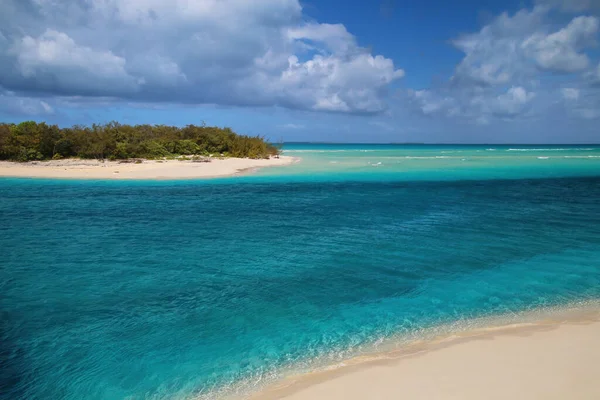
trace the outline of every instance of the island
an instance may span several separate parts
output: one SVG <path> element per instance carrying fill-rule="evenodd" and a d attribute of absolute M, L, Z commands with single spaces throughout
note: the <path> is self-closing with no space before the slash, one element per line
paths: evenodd
<path fill-rule="evenodd" d="M 17 124 L 0 123 L 0 176 L 9 177 L 73 178 L 88 179 L 186 179 L 228 176 L 255 170 L 262 167 L 279 166 L 293 163 L 295 158 L 281 155 L 281 144 L 277 145 L 268 142 L 264 137 L 240 135 L 227 128 L 189 125 L 182 127 L 159 125 L 126 125 L 115 122 L 63 128 L 41 122 L 28 121 Z"/>

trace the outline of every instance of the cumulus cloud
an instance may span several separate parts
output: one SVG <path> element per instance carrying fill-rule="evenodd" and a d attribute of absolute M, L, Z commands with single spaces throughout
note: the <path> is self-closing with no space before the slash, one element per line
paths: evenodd
<path fill-rule="evenodd" d="M 521 45 L 524 50 L 526 56 L 531 56 L 536 62 L 539 68 L 561 72 L 577 72 L 585 70 L 589 64 L 589 60 L 587 55 L 578 51 L 594 42 L 595 35 L 598 30 L 599 23 L 597 17 L 581 16 L 575 18 L 564 28 L 554 33 L 547 35 L 540 33 L 535 33 L 525 40 Z"/>
<path fill-rule="evenodd" d="M 310 102 L 304 107 L 326 111 L 340 111 L 344 112 L 355 111 L 375 112 L 383 110 L 385 106 L 382 100 L 381 90 L 394 80 L 403 76 L 403 70 L 394 70 L 392 61 L 381 56 L 374 57 L 366 53 L 354 55 L 351 59 L 342 59 L 335 55 L 324 56 L 318 55 L 305 62 L 300 62 L 296 56 L 290 56 L 288 68 L 283 71 L 276 81 L 271 83 L 268 87 L 275 92 L 283 90 L 289 97 L 281 101 L 292 101 L 301 106 L 303 102 Z"/>
<path fill-rule="evenodd" d="M 88 47 L 77 45 L 74 40 L 65 34 L 49 29 L 37 37 L 25 36 L 17 41 L 9 48 L 8 53 L 16 58 L 17 71 L 21 78 L 24 85 L 42 90 L 55 91 L 59 93 L 63 91 L 77 91 L 83 94 L 102 94 L 107 90 L 114 93 L 114 85 L 120 86 L 118 90 L 137 90 L 141 81 L 129 75 L 125 69 L 125 59 L 117 56 L 109 51 L 95 51 Z"/>
<path fill-rule="evenodd" d="M 338 52 L 351 51 L 355 46 L 353 37 L 342 24 L 324 24 L 311 23 L 291 28 L 287 30 L 287 35 L 290 40 L 298 41 L 304 44 L 307 49 L 313 49 L 319 51 L 320 47 L 309 44 L 312 41 L 324 44 L 329 51 Z"/>
<path fill-rule="evenodd" d="M 535 93 L 529 92 L 522 87 L 511 87 L 508 91 L 497 96 L 486 106 L 489 108 L 492 114 L 503 117 L 512 117 L 520 114 L 525 110 L 527 106 L 535 96 Z"/>
<path fill-rule="evenodd" d="M 456 66 L 448 83 L 429 89 L 407 92 L 406 98 L 411 106 L 425 116 L 461 119 L 473 123 L 489 123 L 494 120 L 511 120 L 539 115 L 540 111 L 562 102 L 567 112 L 583 118 L 590 118 L 596 114 L 592 112 L 594 104 L 599 105 L 598 96 L 591 96 L 592 90 L 586 90 L 585 102 L 579 88 L 585 79 L 588 83 L 600 82 L 600 68 L 591 67 L 592 62 L 587 51 L 595 48 L 600 24 L 598 17 L 587 15 L 574 16 L 561 24 L 557 24 L 549 4 L 545 4 L 529 9 L 524 9 L 512 14 L 502 13 L 477 32 L 462 35 L 450 42 L 465 55 Z M 572 86 L 558 91 L 550 86 L 559 75 L 565 83 L 571 82 Z"/>
<path fill-rule="evenodd" d="M 522 87 L 518 86 L 500 92 L 494 91 L 482 90 L 445 93 L 431 90 L 408 91 L 409 98 L 413 105 L 417 106 L 424 115 L 428 115 L 460 118 L 479 123 L 488 122 L 493 118 L 500 118 L 509 119 L 521 115 L 527 110 L 535 96 L 535 92 L 529 91 Z"/>
<path fill-rule="evenodd" d="M 580 16 L 573 19 L 566 27 L 553 32 L 549 30 L 545 19 L 549 9 L 544 7 L 538 7 L 531 10 L 522 10 L 511 16 L 505 12 L 476 33 L 463 36 L 451 42 L 466 55 L 456 68 L 454 81 L 461 84 L 500 85 L 529 79 L 537 73 L 532 64 L 536 66 L 538 70 L 565 73 L 581 72 L 589 66 L 589 58 L 582 50 L 593 45 L 599 26 L 598 18 L 591 16 Z"/>
<path fill-rule="evenodd" d="M 525 59 L 522 44 L 527 37 L 540 27 L 545 13 L 543 9 L 536 8 L 532 10 L 522 10 L 511 16 L 507 13 L 503 13 L 478 32 L 461 36 L 451 42 L 456 48 L 463 52 L 465 56 L 457 66 L 452 81 L 458 85 L 496 85 L 507 84 L 516 79 L 521 79 L 531 71 Z"/>
<path fill-rule="evenodd" d="M 359 46 L 354 36 L 341 24 L 306 23 L 298 0 L 210 0 L 198 1 L 174 0 L 170 2 L 159 0 L 72 0 L 61 2 L 50 0 L 7 0 L 0 4 L 0 85 L 19 93 L 68 96 L 105 97 L 137 101 L 174 102 L 197 104 L 210 103 L 230 105 L 278 106 L 319 111 L 354 113 L 377 113 L 385 110 L 388 85 L 405 75 L 391 60 Z"/>
<path fill-rule="evenodd" d="M 463 114 L 459 107 L 459 102 L 456 97 L 437 92 L 430 90 L 408 90 L 407 94 L 411 102 L 425 115 L 444 115 L 449 117 Z"/>

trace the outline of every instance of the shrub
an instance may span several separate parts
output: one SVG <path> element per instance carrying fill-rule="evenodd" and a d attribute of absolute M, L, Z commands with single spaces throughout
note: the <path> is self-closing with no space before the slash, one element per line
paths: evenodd
<path fill-rule="evenodd" d="M 175 155 L 216 155 L 236 157 L 267 158 L 271 155 L 279 154 L 279 149 L 268 143 L 261 137 L 253 137 L 235 134 L 230 128 L 223 128 L 189 125 L 183 128 L 160 125 L 124 125 L 114 122 L 102 125 L 94 124 L 90 127 L 76 126 L 61 129 L 57 126 L 29 121 L 18 124 L 0 124 L 0 159 L 23 161 L 73 157 L 95 159 L 162 158 L 173 159 Z"/>

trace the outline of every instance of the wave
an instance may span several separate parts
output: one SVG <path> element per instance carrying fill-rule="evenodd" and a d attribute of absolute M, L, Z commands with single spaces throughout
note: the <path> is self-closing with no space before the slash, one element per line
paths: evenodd
<path fill-rule="evenodd" d="M 405 149 L 283 149 L 283 153 L 344 153 L 348 152 L 351 153 L 382 152 L 405 151 Z M 588 147 L 582 148 L 510 148 L 503 151 L 509 152 L 533 152 L 548 151 L 552 152 L 571 151 L 600 151 L 600 147 L 592 148 Z M 487 149 L 447 150 L 442 150 L 438 152 L 441 154 L 446 154 L 470 152 L 470 151 L 479 152 L 485 151 L 488 152 L 495 152 L 503 149 L 491 148 L 485 148 Z"/>
<path fill-rule="evenodd" d="M 296 150 L 288 150 L 284 149 L 283 152 L 286 153 L 322 153 L 343 152 L 354 152 L 358 150 L 312 150 L 308 149 Z"/>
<path fill-rule="evenodd" d="M 394 150 L 382 149 L 339 149 L 320 150 L 314 149 L 293 149 L 289 150 L 283 149 L 283 153 L 327 153 L 350 152 L 375 152 L 392 151 Z"/>
<path fill-rule="evenodd" d="M 541 151 L 590 151 L 597 150 L 594 148 L 509 148 L 509 149 L 505 151 L 518 151 L 522 152 Z"/>
<path fill-rule="evenodd" d="M 399 158 L 410 159 L 444 159 L 455 158 L 457 157 L 443 156 L 405 156 Z"/>

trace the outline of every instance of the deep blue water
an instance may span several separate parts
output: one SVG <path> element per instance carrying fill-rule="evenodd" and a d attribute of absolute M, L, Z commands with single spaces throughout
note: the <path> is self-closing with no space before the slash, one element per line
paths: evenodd
<path fill-rule="evenodd" d="M 411 182 L 397 180 L 324 182 L 272 180 L 265 177 L 229 180 L 176 182 L 112 182 L 0 179 L 0 399 L 186 399 L 244 379 L 268 378 L 284 367 L 344 357 L 376 340 L 448 322 L 600 297 L 600 177 Z"/>

